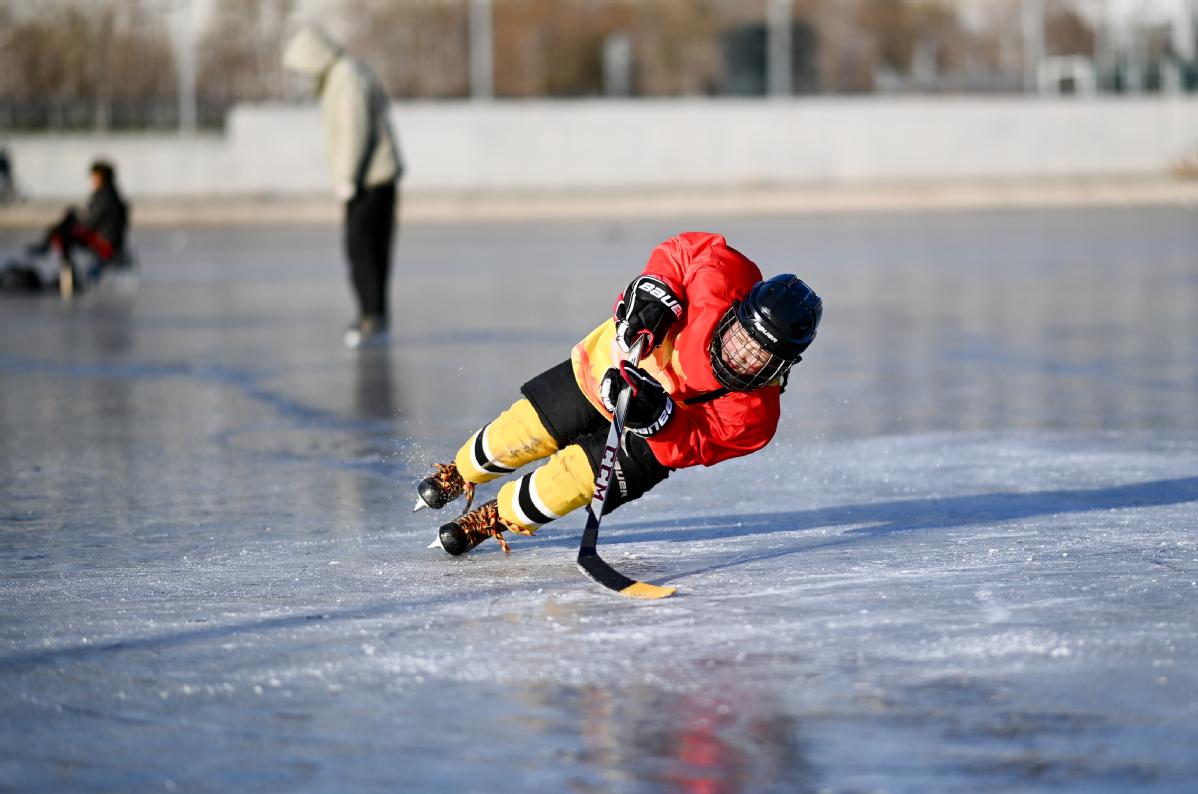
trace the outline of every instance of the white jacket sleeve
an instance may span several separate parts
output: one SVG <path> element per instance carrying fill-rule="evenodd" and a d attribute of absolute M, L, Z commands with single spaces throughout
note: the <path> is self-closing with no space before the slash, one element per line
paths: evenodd
<path fill-rule="evenodd" d="M 353 194 L 360 164 L 366 148 L 370 123 L 367 84 L 348 59 L 342 58 L 330 69 L 321 99 L 334 186 L 339 197 L 346 198 Z"/>

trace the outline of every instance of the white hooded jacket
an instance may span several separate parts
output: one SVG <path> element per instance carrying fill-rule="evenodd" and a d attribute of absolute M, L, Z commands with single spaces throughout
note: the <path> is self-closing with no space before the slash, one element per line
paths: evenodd
<path fill-rule="evenodd" d="M 379 186 L 399 179 L 404 168 L 396 136 L 389 119 L 389 103 L 380 83 L 364 64 L 345 53 L 321 31 L 306 27 L 294 36 L 284 51 L 283 64 L 287 69 L 312 78 L 317 84 L 334 184 L 338 195 L 347 199 L 361 188 Z"/>

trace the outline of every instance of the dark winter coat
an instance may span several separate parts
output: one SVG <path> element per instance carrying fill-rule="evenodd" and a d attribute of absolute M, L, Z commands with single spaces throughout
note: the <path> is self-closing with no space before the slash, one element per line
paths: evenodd
<path fill-rule="evenodd" d="M 112 246 L 114 255 L 118 255 L 124 251 L 128 222 L 128 207 L 114 185 L 108 184 L 93 192 L 88 201 L 86 209 L 79 221 L 90 230 L 99 234 Z"/>

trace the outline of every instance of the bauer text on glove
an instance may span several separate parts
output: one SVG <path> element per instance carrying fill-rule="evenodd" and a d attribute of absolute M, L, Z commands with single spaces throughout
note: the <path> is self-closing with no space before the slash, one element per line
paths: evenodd
<path fill-rule="evenodd" d="M 644 351 L 645 355 L 663 339 L 672 323 L 681 316 L 683 309 L 682 301 L 666 282 L 654 276 L 642 275 L 632 280 L 618 300 L 614 310 L 614 315 L 617 325 L 616 340 L 623 351 L 629 352 L 638 335 L 647 334 L 651 337 Z"/>
<path fill-rule="evenodd" d="M 674 403 L 667 391 L 650 375 L 641 368 L 626 363 L 622 368 L 609 368 L 600 383 L 599 396 L 605 408 L 614 414 L 621 388 L 631 389 L 625 420 L 625 427 L 635 433 L 645 437 L 654 435 L 665 427 L 673 415 Z"/>

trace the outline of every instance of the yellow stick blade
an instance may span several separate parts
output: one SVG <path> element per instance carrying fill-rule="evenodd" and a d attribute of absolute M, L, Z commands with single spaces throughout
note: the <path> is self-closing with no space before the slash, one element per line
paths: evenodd
<path fill-rule="evenodd" d="M 619 591 L 620 594 L 629 597 L 645 599 L 657 599 L 667 597 L 676 592 L 676 588 L 659 586 L 644 582 L 639 581 Z"/>

